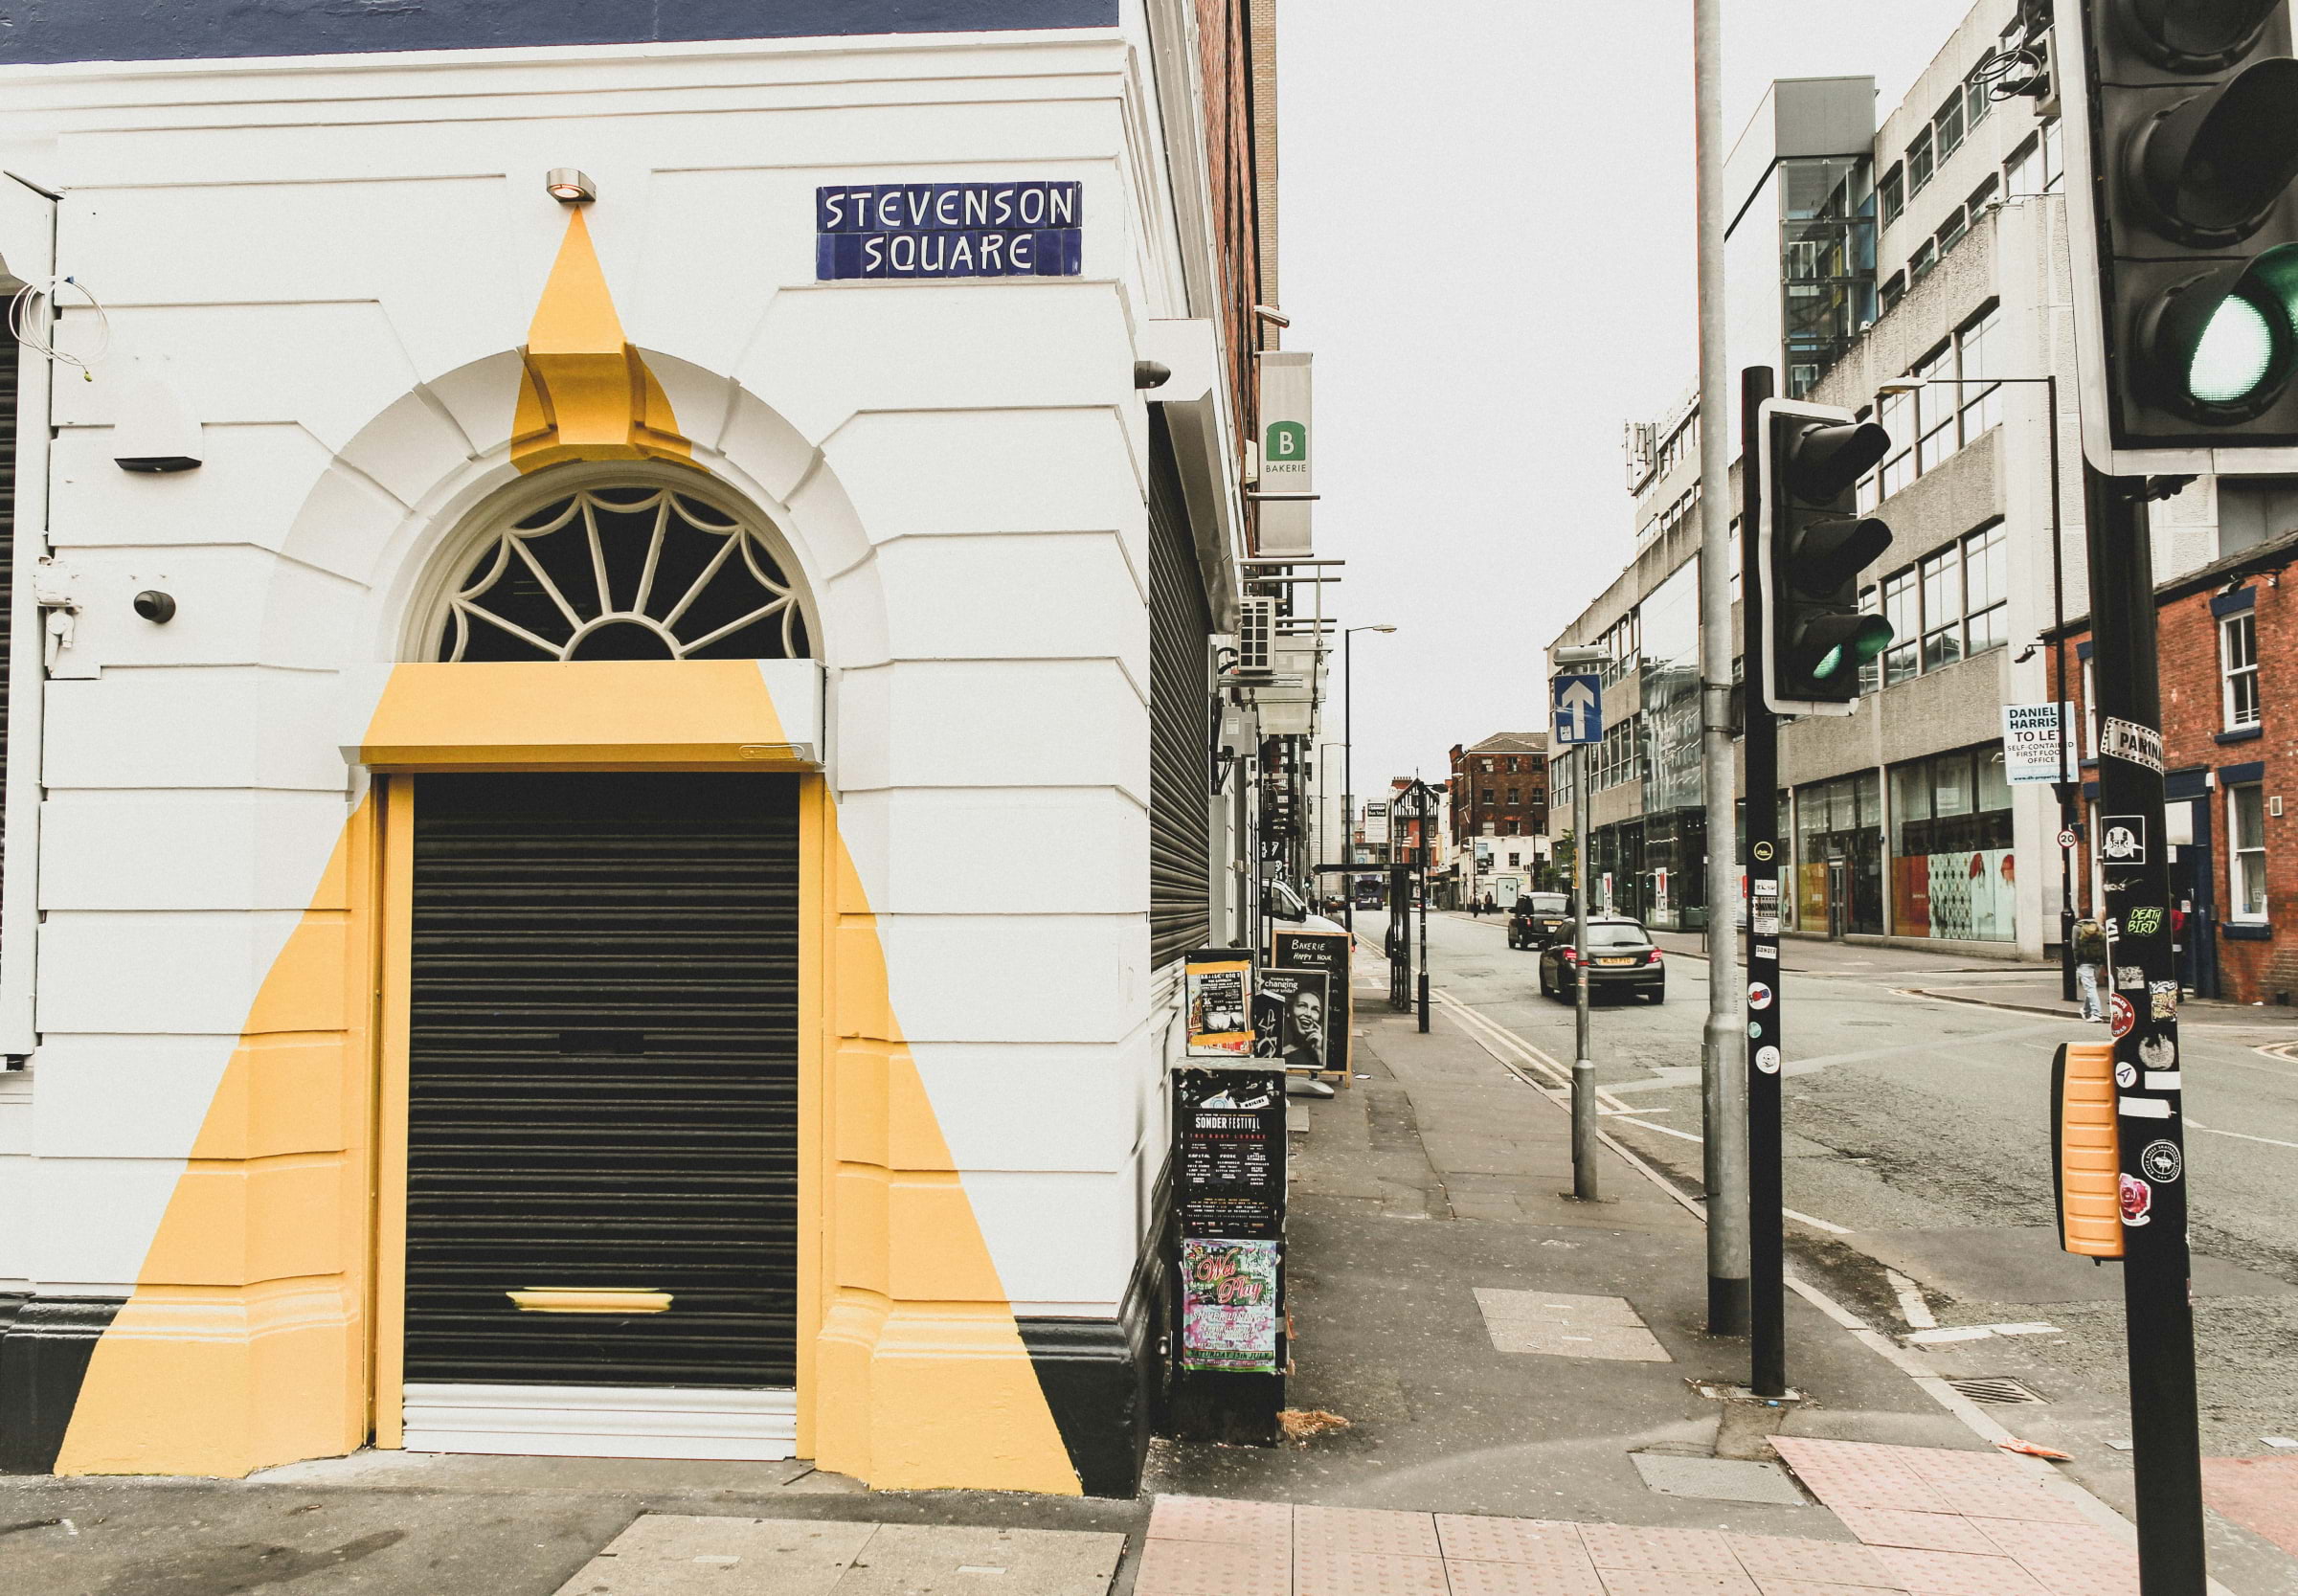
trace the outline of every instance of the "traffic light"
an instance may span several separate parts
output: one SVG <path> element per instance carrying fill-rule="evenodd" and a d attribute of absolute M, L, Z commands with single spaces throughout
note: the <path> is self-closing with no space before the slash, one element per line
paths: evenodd
<path fill-rule="evenodd" d="M 1880 615 L 1859 613 L 1859 574 L 1889 547 L 1893 536 L 1884 522 L 1857 513 L 1855 486 L 1888 452 L 1890 436 L 1876 423 L 1859 421 L 1847 411 L 1796 402 L 1766 400 L 1761 415 L 1767 447 L 1756 568 L 1761 583 L 1765 643 L 1761 677 L 1765 701 L 1776 712 L 1847 715 L 1855 709 L 1860 667 L 1892 642 L 1891 625 Z"/>
<path fill-rule="evenodd" d="M 2287 0 L 2061 0 L 2059 33 L 2082 56 L 2066 77 L 2067 186 L 2087 454 L 2107 474 L 2287 471 L 2298 467 L 2298 60 L 2290 59 L 2291 25 Z"/>

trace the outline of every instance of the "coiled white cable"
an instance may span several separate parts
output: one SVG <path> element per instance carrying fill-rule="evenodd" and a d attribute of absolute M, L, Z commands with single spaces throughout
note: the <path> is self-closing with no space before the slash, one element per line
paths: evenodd
<path fill-rule="evenodd" d="M 110 349 L 111 334 L 107 313 L 91 292 L 71 276 L 59 276 L 25 287 L 11 301 L 8 314 L 9 327 L 18 343 L 38 352 L 55 363 L 79 369 L 86 380 L 93 380 L 93 367 L 102 361 Z M 92 348 L 79 354 L 56 348 L 52 334 L 59 320 L 58 294 L 66 290 L 76 293 L 95 314 L 96 329 Z"/>

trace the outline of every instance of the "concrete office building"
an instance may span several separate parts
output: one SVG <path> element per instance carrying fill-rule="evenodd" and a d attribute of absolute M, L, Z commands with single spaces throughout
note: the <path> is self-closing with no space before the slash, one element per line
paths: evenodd
<path fill-rule="evenodd" d="M 1792 839 L 1791 929 L 1809 934 L 1910 940 L 1992 955 L 2039 957 L 2059 934 L 2058 806 L 2049 786 L 2007 786 L 2000 753 L 2002 705 L 2047 701 L 2046 658 L 2033 645 L 2056 618 L 2050 465 L 2053 428 L 2060 439 L 2065 614 L 2084 610 L 2081 480 L 2056 107 L 2023 98 L 1994 101 L 1974 75 L 2016 29 L 2016 0 L 1979 0 L 1903 102 L 1876 125 L 1866 79 L 1778 82 L 1728 158 L 1730 366 L 1773 366 L 1781 393 L 1872 415 L 1893 433 L 1894 452 L 1862 487 L 1862 503 L 1891 524 L 1894 545 L 1866 576 L 1864 601 L 1891 618 L 1899 641 L 1871 669 L 1857 715 L 1791 723 L 1782 733 L 1783 826 Z M 1557 761 L 1556 828 L 1592 830 L 1591 871 L 1614 874 L 1616 906 L 1664 926 L 1704 924 L 1697 692 L 1698 422 L 1691 404 L 1629 432 L 1636 551 L 1627 570 L 1557 641 L 1607 648 L 1607 740 L 1588 761 Z M 2156 571 L 2167 577 L 2217 557 L 2221 496 L 2207 480 L 2154 510 Z M 1912 376 L 1964 384 L 1886 394 L 1885 385 Z M 2058 374 L 2061 385 L 2055 417 L 2042 384 L 2002 380 Z"/>
<path fill-rule="evenodd" d="M 698 0 L 674 8 L 79 3 L 18 15 L 0 47 L 0 257 L 61 308 L 5 352 L 12 580 L 0 934 L 0 1467 L 21 1472 L 228 1474 L 366 1447 L 616 1456 L 804 1457 L 879 1487 L 1131 1493 L 1157 1382 L 1167 1121 L 1182 953 L 1235 937 L 1243 855 L 1205 777 L 1211 636 L 1228 629 L 1250 527 L 1241 486 L 1258 332 L 1252 66 L 1244 0 Z"/>

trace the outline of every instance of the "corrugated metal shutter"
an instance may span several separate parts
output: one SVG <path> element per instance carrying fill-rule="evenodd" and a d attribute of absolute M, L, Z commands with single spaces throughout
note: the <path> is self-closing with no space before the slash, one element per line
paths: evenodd
<path fill-rule="evenodd" d="M 0 793 L 6 790 L 11 694 L 8 665 L 12 645 L 13 579 L 16 489 L 16 435 L 19 387 L 19 346 L 7 328 L 6 318 L 0 316 Z M 0 803 L 0 839 L 5 837 L 5 805 Z"/>
<path fill-rule="evenodd" d="M 1206 649 L 1212 622 L 1168 431 L 1158 407 L 1153 404 L 1149 509 L 1151 735 L 1150 893 L 1153 966 L 1160 966 L 1205 943 L 1210 937 L 1209 871 L 1211 842 L 1208 783 Z"/>
<path fill-rule="evenodd" d="M 426 775 L 416 781 L 405 1376 L 409 1382 L 787 1386 L 795 1380 L 798 891 L 796 778 L 767 775 Z M 538 1288 L 642 1288 L 672 1294 L 666 1313 L 622 1315 L 519 1312 L 506 1293 Z"/>

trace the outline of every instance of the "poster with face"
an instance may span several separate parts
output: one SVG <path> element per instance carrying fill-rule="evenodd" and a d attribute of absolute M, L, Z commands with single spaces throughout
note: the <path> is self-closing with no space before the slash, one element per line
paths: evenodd
<path fill-rule="evenodd" d="M 1321 972 L 1271 969 L 1262 971 L 1254 1001 L 1254 1056 L 1279 1065 L 1289 1072 L 1319 1072 L 1326 1069 L 1329 1033 L 1329 978 Z"/>
<path fill-rule="evenodd" d="M 1250 956 L 1234 949 L 1213 949 L 1186 955 L 1184 978 L 1187 1033 L 1186 1057 L 1250 1057 L 1253 1041 Z"/>
<path fill-rule="evenodd" d="M 1326 1069 L 1346 1078 L 1350 1069 L 1349 1045 L 1353 1017 L 1353 995 L 1350 984 L 1350 938 L 1343 933 L 1278 931 L 1273 939 L 1273 964 L 1280 970 L 1322 973 L 1327 978 L 1326 998 L 1330 1005 L 1324 1052 Z"/>

